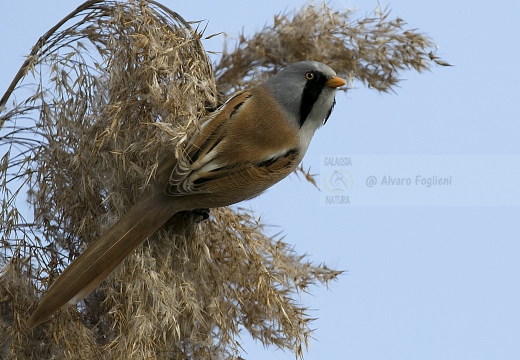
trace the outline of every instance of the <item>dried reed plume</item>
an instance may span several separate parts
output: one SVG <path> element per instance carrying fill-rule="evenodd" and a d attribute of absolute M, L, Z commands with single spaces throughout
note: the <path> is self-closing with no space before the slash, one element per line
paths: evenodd
<path fill-rule="evenodd" d="M 197 224 L 191 214 L 178 214 L 131 256 L 78 308 L 68 307 L 31 332 L 24 325 L 39 297 L 69 262 L 133 204 L 154 174 L 160 154 L 169 151 L 177 155 L 200 118 L 217 103 L 220 94 L 257 83 L 288 63 L 308 59 L 326 62 L 343 76 L 358 80 L 380 91 L 388 91 L 397 84 L 399 72 L 406 69 L 425 70 L 434 62 L 446 65 L 432 54 L 433 40 L 413 30 L 405 30 L 403 19 L 389 20 L 388 11 L 377 11 L 370 17 L 351 21 L 351 12 L 337 12 L 324 5 L 306 7 L 294 13 L 275 16 L 273 25 L 250 37 L 241 36 L 232 52 L 225 51 L 213 70 L 200 41 L 203 34 L 193 29 L 177 14 L 155 1 L 88 1 L 40 38 L 0 103 L 1 194 L 0 315 L 0 358 L 210 359 L 239 357 L 241 352 L 239 332 L 244 329 L 264 344 L 286 349 L 301 357 L 311 335 L 308 310 L 293 300 L 297 294 L 312 285 L 331 282 L 341 272 L 312 264 L 280 239 L 266 236 L 259 221 L 243 210 L 213 209 L 210 220 Z M 14 91 L 19 99 L 10 110 L 4 106 Z M 24 79 L 30 75 L 35 79 L 36 86 Z"/>

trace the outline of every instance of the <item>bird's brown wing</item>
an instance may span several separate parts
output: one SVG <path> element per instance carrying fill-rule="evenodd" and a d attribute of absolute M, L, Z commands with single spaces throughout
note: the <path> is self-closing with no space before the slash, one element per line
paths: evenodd
<path fill-rule="evenodd" d="M 200 124 L 200 128 L 193 135 L 185 149 L 182 157 L 178 160 L 176 165 L 170 173 L 169 184 L 166 190 L 167 194 L 173 196 L 183 196 L 188 194 L 209 192 L 210 190 L 204 186 L 198 181 L 199 177 L 198 173 L 211 170 L 220 166 L 215 159 L 217 154 L 219 145 L 225 136 L 231 119 L 238 110 L 250 98 L 251 93 L 246 90 L 236 94 Z"/>
<path fill-rule="evenodd" d="M 165 193 L 172 196 L 200 195 L 207 194 L 204 207 L 225 206 L 257 195 L 292 172 L 301 159 L 301 155 L 298 149 L 299 143 L 294 129 L 280 126 L 273 130 L 272 122 L 284 123 L 285 119 L 273 118 L 282 114 L 273 98 L 257 87 L 254 91 L 255 101 L 251 101 L 252 91 L 247 90 L 236 94 L 211 116 L 206 119 L 191 139 L 185 150 L 184 156 L 180 158 L 170 174 L 169 183 Z M 224 199 L 220 200 L 223 189 L 227 189 Z M 266 107 L 259 108 L 258 102 Z"/>

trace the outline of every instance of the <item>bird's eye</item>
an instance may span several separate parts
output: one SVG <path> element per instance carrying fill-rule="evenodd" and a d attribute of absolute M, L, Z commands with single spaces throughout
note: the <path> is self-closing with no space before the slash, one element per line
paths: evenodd
<path fill-rule="evenodd" d="M 312 72 L 308 72 L 305 74 L 305 78 L 308 80 L 313 80 L 315 76 L 316 75 Z"/>

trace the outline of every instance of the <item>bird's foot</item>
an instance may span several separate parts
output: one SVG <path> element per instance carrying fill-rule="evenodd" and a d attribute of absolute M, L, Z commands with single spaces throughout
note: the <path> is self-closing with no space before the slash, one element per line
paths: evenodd
<path fill-rule="evenodd" d="M 203 208 L 199 209 L 195 209 L 187 212 L 186 216 L 193 216 L 194 220 L 196 223 L 200 223 L 208 219 L 210 214 L 210 209 L 208 208 Z"/>

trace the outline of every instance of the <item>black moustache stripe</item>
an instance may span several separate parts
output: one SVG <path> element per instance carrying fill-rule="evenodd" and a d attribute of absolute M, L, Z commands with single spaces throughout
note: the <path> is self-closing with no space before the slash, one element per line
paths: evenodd
<path fill-rule="evenodd" d="M 318 99 L 326 83 L 327 79 L 322 73 L 313 70 L 314 77 L 312 80 L 308 80 L 303 90 L 302 99 L 300 107 L 300 128 L 304 124 L 314 105 Z"/>

